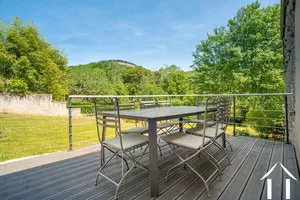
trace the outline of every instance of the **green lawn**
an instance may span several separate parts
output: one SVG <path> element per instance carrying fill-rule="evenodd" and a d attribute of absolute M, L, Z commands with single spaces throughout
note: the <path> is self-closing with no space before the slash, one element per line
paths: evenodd
<path fill-rule="evenodd" d="M 0 113 L 0 162 L 6 160 L 19 158 L 27 156 L 37 155 L 57 151 L 68 150 L 69 144 L 68 117 L 40 116 L 27 115 L 9 114 Z M 98 143 L 96 131 L 95 119 L 92 117 L 78 117 L 73 119 L 74 128 L 73 129 L 73 148 L 76 148 Z M 127 122 L 122 123 L 123 128 L 133 127 L 135 123 Z M 108 130 L 107 137 L 114 137 L 114 130 Z"/>
<path fill-rule="evenodd" d="M 19 158 L 27 156 L 38 155 L 58 151 L 68 150 L 69 144 L 68 117 L 40 116 L 29 115 L 7 114 L 0 113 L 0 162 L 6 160 Z M 98 142 L 94 117 L 77 117 L 73 119 L 73 148 L 76 148 L 93 144 L 97 144 Z M 249 127 L 237 127 L 237 129 L 246 130 L 251 136 L 258 137 L 258 135 L 255 130 Z M 122 121 L 122 126 L 123 130 L 134 126 L 134 123 L 127 121 Z M 107 137 L 114 137 L 114 130 L 108 128 Z M 233 133 L 233 126 L 229 126 L 227 130 L 228 135 Z"/>

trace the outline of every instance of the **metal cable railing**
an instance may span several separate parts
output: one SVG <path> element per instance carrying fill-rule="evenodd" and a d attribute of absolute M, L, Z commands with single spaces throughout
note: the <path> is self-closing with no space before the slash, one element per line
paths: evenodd
<path fill-rule="evenodd" d="M 169 95 L 121 95 L 117 96 L 111 95 L 102 96 L 98 95 L 70 95 L 68 100 L 69 116 L 69 151 L 83 144 L 88 145 L 98 143 L 96 133 L 96 126 L 94 116 L 94 112 L 93 101 L 115 97 L 120 99 L 120 102 L 135 101 L 139 106 L 139 100 L 150 101 L 159 101 L 168 100 L 170 106 L 204 106 L 206 98 L 216 96 L 227 96 L 232 97 L 231 119 L 227 133 L 234 135 L 249 135 L 267 138 L 271 136 L 275 139 L 278 138 L 287 142 L 289 141 L 288 116 L 288 108 L 287 99 L 292 93 L 267 93 L 263 94 L 209 94 Z M 126 126 L 134 126 L 136 122 L 128 120 L 124 120 Z M 109 138 L 115 137 L 115 133 L 109 132 L 107 136 Z M 80 109 L 80 111 L 73 112 L 73 109 Z"/>

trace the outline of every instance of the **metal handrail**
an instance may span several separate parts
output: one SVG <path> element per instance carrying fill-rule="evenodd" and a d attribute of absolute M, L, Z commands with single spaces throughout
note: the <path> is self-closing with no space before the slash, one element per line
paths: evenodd
<path fill-rule="evenodd" d="M 254 93 L 252 94 L 197 94 L 179 95 L 69 95 L 69 98 L 136 98 L 159 97 L 206 97 L 223 96 L 227 96 L 231 97 L 238 96 L 276 96 L 291 95 L 294 93 Z"/>
<path fill-rule="evenodd" d="M 239 118 L 243 117 L 237 115 L 237 110 L 245 111 L 250 110 L 238 107 L 249 100 L 244 100 L 241 98 L 253 97 L 257 96 L 258 97 L 269 97 L 267 96 L 280 97 L 280 96 L 284 97 L 284 101 L 282 102 L 275 101 L 273 102 L 266 102 L 274 104 L 278 103 L 283 104 L 284 108 L 285 114 L 284 118 L 282 120 L 285 124 L 285 139 L 288 144 L 289 140 L 288 115 L 288 108 L 287 97 L 292 95 L 292 93 L 254 93 L 252 94 L 196 94 L 174 95 L 69 95 L 68 99 L 69 117 L 69 149 L 72 150 L 73 138 L 72 139 L 73 134 L 72 130 L 74 126 L 78 126 L 87 123 L 83 123 L 73 124 L 72 121 L 72 109 L 77 107 L 82 108 L 87 107 L 91 107 L 93 106 L 88 104 L 83 106 L 82 104 L 76 105 L 72 105 L 72 100 L 78 98 L 88 99 L 103 98 L 127 98 L 132 99 L 136 98 L 137 99 L 146 98 L 150 99 L 151 98 L 157 98 L 168 97 L 170 100 L 170 105 L 173 106 L 177 104 L 177 100 L 179 100 L 178 105 L 184 105 L 187 103 L 193 103 L 198 106 L 202 103 L 201 99 L 207 97 L 233 97 L 233 107 L 232 112 L 233 116 L 230 124 L 233 125 L 233 135 L 236 135 L 237 130 L 237 126 L 246 126 L 244 123 L 239 123 Z M 260 110 L 253 110 L 251 111 L 270 112 L 283 112 L 280 110 L 266 110 L 262 109 Z M 262 104 L 267 103 L 265 102 L 251 102 L 250 100 L 248 104 Z M 180 99 L 176 99 L 176 97 L 195 97 L 193 98 Z M 279 120 L 281 119 L 269 118 L 263 118 L 266 120 Z M 248 118 L 258 119 L 261 117 L 249 117 Z M 92 132 L 90 131 L 84 131 L 79 134 L 86 132 Z M 247 126 L 253 126 L 251 124 L 247 124 Z M 262 125 L 258 125 L 256 126 L 262 127 Z M 198 119 L 201 116 L 197 116 Z M 274 128 L 269 126 L 268 126 L 270 128 Z M 283 129 L 284 127 L 279 127 Z"/>

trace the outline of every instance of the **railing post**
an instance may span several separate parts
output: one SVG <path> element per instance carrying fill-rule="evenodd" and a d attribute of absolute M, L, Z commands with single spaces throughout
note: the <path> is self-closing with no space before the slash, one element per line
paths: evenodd
<path fill-rule="evenodd" d="M 289 143 L 289 128 L 288 124 L 289 126 L 288 113 L 288 102 L 287 95 L 285 95 L 284 98 L 285 102 L 284 100 L 285 106 L 285 127 L 286 139 L 286 143 Z"/>
<path fill-rule="evenodd" d="M 69 118 L 69 149 L 71 152 L 72 148 L 72 101 L 70 97 L 68 101 Z"/>
<path fill-rule="evenodd" d="M 172 97 L 170 97 L 170 107 L 172 107 Z"/>
<path fill-rule="evenodd" d="M 236 96 L 234 96 L 233 99 L 233 135 L 236 136 Z"/>
<path fill-rule="evenodd" d="M 196 106 L 200 106 L 200 100 L 198 96 L 196 99 Z M 198 121 L 200 118 L 200 114 L 198 114 L 197 117 Z"/>

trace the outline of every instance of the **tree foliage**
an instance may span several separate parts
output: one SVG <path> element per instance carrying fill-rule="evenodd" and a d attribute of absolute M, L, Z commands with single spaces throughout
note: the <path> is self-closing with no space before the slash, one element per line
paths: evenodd
<path fill-rule="evenodd" d="M 11 22 L 6 24 L 4 23 L 0 23 L 0 80 L 2 83 L 1 92 L 8 92 L 20 94 L 33 93 L 48 93 L 53 94 L 54 99 L 63 99 L 67 93 L 66 76 L 66 69 L 67 59 L 55 47 L 44 41 L 35 25 L 31 23 L 23 24 L 17 17 Z"/>
<path fill-rule="evenodd" d="M 278 4 L 263 8 L 257 0 L 256 2 L 241 8 L 237 13 L 235 17 L 229 20 L 226 27 L 219 27 L 214 29 L 213 33 L 207 35 L 207 39 L 200 42 L 193 54 L 194 60 L 193 68 L 196 72 L 193 78 L 195 89 L 197 93 L 211 93 L 215 94 L 230 93 L 276 93 L 284 91 L 282 44 L 280 36 L 280 5 Z M 250 124 L 254 125 L 255 129 L 260 133 L 268 133 L 269 126 L 278 126 L 277 120 L 261 120 L 264 118 L 281 118 L 282 112 L 282 107 L 275 105 L 265 104 L 265 102 L 282 102 L 283 100 L 279 97 L 266 97 L 258 99 L 254 97 L 243 98 L 244 102 L 238 105 L 240 116 Z M 277 110 L 280 112 L 267 112 L 264 110 Z M 261 134 L 262 138 L 268 136 Z M 250 104 L 246 102 L 255 102 Z"/>
<path fill-rule="evenodd" d="M 109 94 L 126 95 L 149 94 L 165 94 L 165 91 L 159 86 L 155 84 L 154 77 L 154 72 L 146 69 L 140 66 L 130 67 L 118 63 L 113 61 L 101 61 L 101 62 L 86 64 L 87 65 L 71 66 L 69 69 L 69 75 L 68 77 L 70 85 L 70 89 L 69 93 L 76 94 Z"/>
<path fill-rule="evenodd" d="M 280 5 L 269 6 L 262 9 L 260 3 L 255 2 L 242 8 L 238 11 L 236 16 L 228 21 L 227 27 L 222 27 L 216 28 L 212 34 L 208 34 L 206 40 L 202 40 L 193 54 L 194 60 L 193 68 L 198 72 L 195 78 L 198 93 L 255 93 L 282 92 L 284 89 L 282 47 L 282 42 L 280 38 Z"/>

